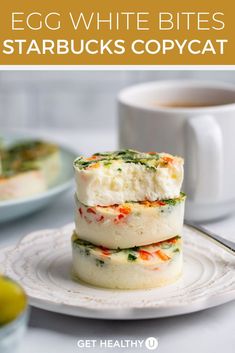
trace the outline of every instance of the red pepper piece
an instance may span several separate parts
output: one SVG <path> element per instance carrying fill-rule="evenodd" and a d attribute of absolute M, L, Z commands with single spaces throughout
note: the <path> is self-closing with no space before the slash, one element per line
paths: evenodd
<path fill-rule="evenodd" d="M 102 246 L 100 246 L 101 251 L 102 249 L 102 254 L 106 255 L 104 256 L 110 255 L 110 250 L 109 249 Z"/>
<path fill-rule="evenodd" d="M 102 222 L 104 220 L 104 216 L 102 214 L 97 220 L 97 222 Z"/>
<path fill-rule="evenodd" d="M 125 217 L 123 214 L 119 214 L 114 220 L 115 225 L 116 224 L 120 222 L 119 221 Z"/>
<path fill-rule="evenodd" d="M 90 157 L 85 159 L 85 161 L 90 161 L 98 159 L 98 156 L 92 156 Z"/>
<path fill-rule="evenodd" d="M 91 224 L 93 222 L 87 218 L 89 217 L 84 216 L 84 218 L 88 224 Z"/>
<path fill-rule="evenodd" d="M 163 201 L 157 201 L 157 203 L 159 206 L 163 206 L 167 204 Z"/>
<path fill-rule="evenodd" d="M 164 157 L 163 158 L 164 162 L 168 163 L 172 163 L 173 162 L 173 158 L 166 156 Z"/>
<path fill-rule="evenodd" d="M 121 213 L 127 215 L 131 212 L 131 208 L 128 206 L 122 206 L 124 207 L 119 207 L 120 214 Z"/>
<path fill-rule="evenodd" d="M 96 213 L 93 208 L 88 208 L 87 210 L 87 214 L 88 213 L 96 214 Z"/>
<path fill-rule="evenodd" d="M 166 261 L 170 259 L 170 257 L 161 250 L 157 250 L 155 253 L 161 260 Z"/>
<path fill-rule="evenodd" d="M 142 260 L 149 260 L 152 256 L 152 254 L 147 251 L 143 250 L 139 250 L 139 253 Z"/>
<path fill-rule="evenodd" d="M 125 217 L 124 216 L 123 214 L 119 214 L 118 217 L 119 221 L 120 220 Z"/>

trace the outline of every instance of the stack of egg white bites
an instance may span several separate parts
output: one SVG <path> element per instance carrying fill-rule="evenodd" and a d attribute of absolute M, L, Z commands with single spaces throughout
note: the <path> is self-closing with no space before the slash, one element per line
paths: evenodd
<path fill-rule="evenodd" d="M 164 153 L 151 152 L 147 153 L 142 153 L 132 150 L 121 150 L 116 152 L 96 153 L 91 158 L 78 157 L 74 163 L 76 183 L 76 197 L 75 230 L 72 237 L 73 265 L 75 275 L 87 283 L 106 288 L 135 289 L 158 287 L 174 282 L 182 273 L 182 243 L 181 239 L 184 214 L 185 195 L 180 192 L 183 179 L 183 159 Z"/>

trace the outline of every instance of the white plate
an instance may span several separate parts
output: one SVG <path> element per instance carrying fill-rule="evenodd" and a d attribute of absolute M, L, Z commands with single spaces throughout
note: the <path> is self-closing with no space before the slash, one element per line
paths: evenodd
<path fill-rule="evenodd" d="M 61 229 L 53 230 L 45 230 L 32 233 L 27 236 L 14 248 L 6 249 L 1 252 L 0 266 L 6 274 L 18 281 L 24 286 L 32 305 L 43 309 L 76 316 L 104 319 L 138 319 L 162 317 L 183 314 L 197 311 L 222 304 L 235 299 L 235 258 L 202 237 L 199 232 L 187 227 L 184 228 L 184 257 L 185 261 L 183 277 L 177 283 L 159 289 L 127 291 L 102 289 L 90 286 L 84 283 L 73 281 L 71 274 L 71 251 L 70 240 L 73 223 Z"/>
<path fill-rule="evenodd" d="M 69 189 L 73 184 L 74 175 L 73 170 L 73 161 L 76 157 L 75 153 L 64 147 L 60 146 L 61 160 L 61 167 L 60 174 L 57 179 L 55 183 L 48 188 L 48 190 L 37 195 L 30 197 L 13 200 L 0 201 L 0 222 L 7 221 L 26 215 L 40 209 L 44 207 L 48 204 L 53 201 L 60 195 Z M 25 137 L 21 135 L 17 136 L 18 135 L 10 136 L 4 135 L 4 141 L 10 143 L 18 141 L 16 140 L 29 139 L 34 139 L 36 138 Z"/>

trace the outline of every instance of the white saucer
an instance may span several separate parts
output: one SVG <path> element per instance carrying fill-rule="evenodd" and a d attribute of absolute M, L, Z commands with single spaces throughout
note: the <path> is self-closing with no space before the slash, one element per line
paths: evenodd
<path fill-rule="evenodd" d="M 194 312 L 218 305 L 235 299 L 235 258 L 202 237 L 199 232 L 184 226 L 184 257 L 185 261 L 183 277 L 175 284 L 159 289 L 127 291 L 96 288 L 81 282 L 75 282 L 71 275 L 71 255 L 70 240 L 73 223 L 61 229 L 53 230 L 43 230 L 29 234 L 14 248 L 3 249 L 0 253 L 0 269 L 23 285 L 33 306 L 60 313 L 76 316 L 100 319 L 133 319 L 156 318 L 177 315 Z"/>

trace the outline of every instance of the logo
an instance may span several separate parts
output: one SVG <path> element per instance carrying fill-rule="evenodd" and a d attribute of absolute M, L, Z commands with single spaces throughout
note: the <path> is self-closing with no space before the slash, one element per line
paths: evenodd
<path fill-rule="evenodd" d="M 158 339 L 154 337 L 148 337 L 145 341 L 145 347 L 149 350 L 154 350 L 158 348 Z"/>
<path fill-rule="evenodd" d="M 145 339 L 115 339 L 117 340 L 111 339 L 81 339 L 77 341 L 77 346 L 80 350 L 85 348 L 89 349 L 96 348 L 104 349 L 102 350 L 113 348 L 122 350 L 131 349 L 133 350 L 138 349 L 145 348 L 149 350 L 156 350 L 158 347 L 158 339 L 154 337 L 149 337 Z"/>

